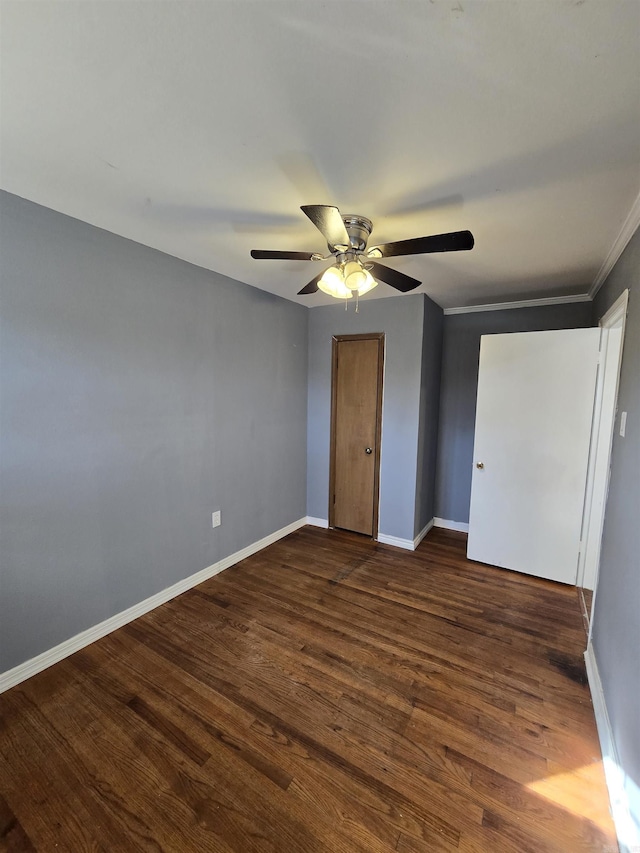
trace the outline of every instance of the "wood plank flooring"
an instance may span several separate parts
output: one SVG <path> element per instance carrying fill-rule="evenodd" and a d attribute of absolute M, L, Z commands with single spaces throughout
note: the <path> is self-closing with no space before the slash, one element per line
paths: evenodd
<path fill-rule="evenodd" d="M 582 657 L 585 639 L 577 590 L 466 561 L 463 535 L 433 530 L 413 554 L 349 534 L 306 527 L 0 696 L 0 847 L 7 851 L 273 851 L 277 853 L 457 851 L 531 853 L 617 850 Z"/>

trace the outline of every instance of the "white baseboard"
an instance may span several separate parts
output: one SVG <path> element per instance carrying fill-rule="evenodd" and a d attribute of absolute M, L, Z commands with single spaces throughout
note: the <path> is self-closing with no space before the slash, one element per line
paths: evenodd
<path fill-rule="evenodd" d="M 636 788 L 636 802 L 640 796 L 640 792 L 635 785 L 634 781 L 628 778 L 621 766 L 606 705 L 606 701 L 592 644 L 590 642 L 584 655 L 585 659 L 588 681 L 591 693 L 603 760 L 603 764 L 608 788 L 612 815 L 621 853 L 636 853 L 640 848 L 640 832 L 639 825 L 640 815 L 636 815 L 636 822 L 632 816 L 632 809 L 627 788 Z"/>
<path fill-rule="evenodd" d="M 455 531 L 467 533 L 469 529 L 469 524 L 435 517 L 434 520 L 434 525 L 435 527 L 447 529 Z"/>
<path fill-rule="evenodd" d="M 413 540 L 404 539 L 389 535 L 378 533 L 377 540 L 379 542 L 408 550 L 414 551 L 425 536 L 434 525 L 434 519 L 431 519 Z"/>
<path fill-rule="evenodd" d="M 329 528 L 328 520 L 326 519 L 319 518 L 307 516 L 306 519 L 306 524 L 322 528 Z"/>
<path fill-rule="evenodd" d="M 208 567 L 186 578 L 127 609 L 72 637 L 49 650 L 5 672 L 0 675 L 0 693 L 5 691 L 58 662 L 90 644 L 188 590 L 196 586 L 298 529 L 308 523 L 308 519 L 304 517 L 278 530 Z"/>
<path fill-rule="evenodd" d="M 390 545 L 408 550 L 414 550 L 414 544 L 413 540 L 404 539 L 389 535 L 378 533 L 377 541 L 381 543 Z"/>
<path fill-rule="evenodd" d="M 435 522 L 433 517 L 418 534 L 413 541 L 413 545 L 414 551 L 426 535 L 433 527 Z"/>
<path fill-rule="evenodd" d="M 417 536 L 414 540 L 404 539 L 389 535 L 379 533 L 376 540 L 384 544 L 388 544 L 408 550 L 415 550 L 418 545 L 433 526 L 434 520 L 432 519 Z M 310 525 L 325 528 L 329 528 L 328 520 L 325 519 L 307 516 L 306 523 Z"/>

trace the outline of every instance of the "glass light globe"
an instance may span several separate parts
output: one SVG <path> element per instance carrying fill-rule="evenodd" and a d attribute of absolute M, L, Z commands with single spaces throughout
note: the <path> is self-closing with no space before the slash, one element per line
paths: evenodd
<path fill-rule="evenodd" d="M 341 270 L 334 266 L 326 270 L 321 278 L 318 282 L 318 286 L 320 290 L 329 295 L 336 298 L 352 298 L 352 292 L 345 285 L 343 279 Z"/>
<path fill-rule="evenodd" d="M 358 292 L 360 296 L 368 292 L 377 286 L 378 282 L 376 281 L 368 270 L 365 270 L 365 283 L 358 288 Z"/>
<path fill-rule="evenodd" d="M 351 261 L 346 264 L 344 270 L 344 280 L 346 286 L 349 290 L 363 292 L 359 289 L 366 284 L 366 272 L 360 264 L 356 261 Z"/>

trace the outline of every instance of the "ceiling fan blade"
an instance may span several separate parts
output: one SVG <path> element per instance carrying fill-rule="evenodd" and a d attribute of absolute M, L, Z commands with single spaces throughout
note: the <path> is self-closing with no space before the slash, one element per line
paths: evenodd
<path fill-rule="evenodd" d="M 255 249 L 251 251 L 251 257 L 255 259 L 270 259 L 293 260 L 302 260 L 307 261 L 314 260 L 317 253 L 313 253 L 290 251 L 283 251 L 259 250 Z"/>
<path fill-rule="evenodd" d="M 341 215 L 339 210 L 336 206 L 322 205 L 307 205 L 300 208 L 324 236 L 329 246 L 333 248 L 337 246 L 345 246 L 350 247 L 350 239 Z"/>
<path fill-rule="evenodd" d="M 298 295 L 306 295 L 311 294 L 317 292 L 318 288 L 318 283 L 320 279 L 324 273 L 324 271 L 315 277 L 304 287 L 298 292 Z"/>
<path fill-rule="evenodd" d="M 470 230 L 461 231 L 393 242 L 373 247 L 369 251 L 371 257 L 389 257 L 429 253 L 468 250 L 472 249 L 474 245 L 474 239 Z"/>
<path fill-rule="evenodd" d="M 374 278 L 384 282 L 402 292 L 407 292 L 412 290 L 421 285 L 421 281 L 413 278 L 399 271 L 374 262 L 371 265 L 371 272 Z"/>

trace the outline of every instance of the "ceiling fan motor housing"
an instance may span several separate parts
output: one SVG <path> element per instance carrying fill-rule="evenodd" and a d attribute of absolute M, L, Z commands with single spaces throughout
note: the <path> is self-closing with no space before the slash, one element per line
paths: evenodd
<path fill-rule="evenodd" d="M 342 217 L 348 234 L 350 239 L 351 247 L 357 251 L 364 251 L 373 228 L 372 222 L 367 218 L 362 216 L 350 214 L 343 214 Z"/>

